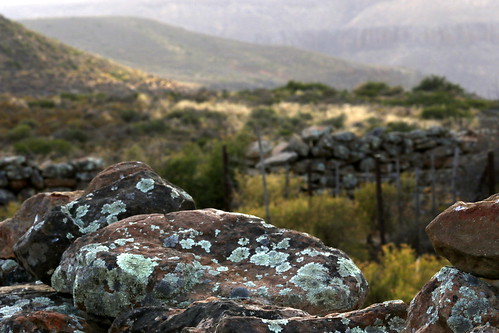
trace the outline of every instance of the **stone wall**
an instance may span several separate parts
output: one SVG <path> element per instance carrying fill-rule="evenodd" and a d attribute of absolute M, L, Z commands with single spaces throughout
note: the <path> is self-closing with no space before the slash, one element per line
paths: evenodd
<path fill-rule="evenodd" d="M 416 130 L 409 132 L 385 132 L 379 128 L 360 138 L 351 132 L 333 132 L 331 127 L 321 126 L 314 126 L 303 130 L 301 134 L 293 136 L 291 140 L 274 145 L 264 140 L 263 145 L 265 158 L 262 163 L 271 173 L 287 167 L 295 174 L 309 178 L 313 189 L 325 189 L 333 192 L 339 188 L 348 191 L 353 189 L 362 182 L 374 181 L 375 157 L 380 159 L 382 177 L 386 179 L 395 179 L 397 168 L 402 172 L 415 172 L 418 168 L 423 185 L 430 185 L 432 164 L 436 181 L 444 185 L 450 185 L 454 166 L 457 179 L 467 178 L 466 182 L 459 184 L 459 192 L 467 199 L 471 200 L 476 188 L 471 188 L 469 183 L 479 185 L 480 178 L 486 165 L 486 151 L 478 151 L 477 137 L 473 132 L 454 133 L 443 127 L 434 127 L 424 130 Z M 258 146 L 255 142 L 248 150 L 247 156 L 252 166 L 260 167 Z"/>
<path fill-rule="evenodd" d="M 37 192 L 46 191 L 70 191 L 78 189 L 85 188 L 97 173 L 103 169 L 104 163 L 103 159 L 90 157 L 82 158 L 63 163 L 46 162 L 38 165 L 27 156 L 19 156 L 0 157 L 0 205 L 4 205 L 10 201 L 21 200 L 27 199 Z"/>

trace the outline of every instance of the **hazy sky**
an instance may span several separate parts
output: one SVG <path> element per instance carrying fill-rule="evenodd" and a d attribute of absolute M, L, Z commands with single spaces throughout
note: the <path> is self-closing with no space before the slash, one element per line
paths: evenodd
<path fill-rule="evenodd" d="M 41 0 L 0 0 L 0 7 L 14 6 L 21 5 L 32 5 L 34 4 L 39 5 L 50 4 L 73 3 L 92 2 L 96 0 Z"/>

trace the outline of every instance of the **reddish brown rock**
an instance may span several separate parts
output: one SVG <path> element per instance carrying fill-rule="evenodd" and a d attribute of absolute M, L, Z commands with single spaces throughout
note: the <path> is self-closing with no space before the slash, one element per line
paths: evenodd
<path fill-rule="evenodd" d="M 192 197 L 180 188 L 166 181 L 153 172 L 145 170 L 133 173 L 83 196 L 65 205 L 56 207 L 42 220 L 32 226 L 19 240 L 14 247 L 14 252 L 19 263 L 30 273 L 45 283 L 49 284 L 51 276 L 57 266 L 64 250 L 76 239 L 82 235 L 90 233 L 124 218 L 138 214 L 159 213 L 165 214 L 174 211 L 190 209 L 194 209 L 195 205 Z"/>
<path fill-rule="evenodd" d="M 128 161 L 124 162 L 121 162 L 110 166 L 97 174 L 92 180 L 88 186 L 85 190 L 85 195 L 89 193 L 111 184 L 129 175 L 142 171 L 153 171 L 151 167 L 144 163 L 139 161 Z"/>
<path fill-rule="evenodd" d="M 44 180 L 45 184 L 46 187 L 51 188 L 73 188 L 77 186 L 77 180 L 73 178 L 58 178 L 50 179 L 48 178 Z"/>
<path fill-rule="evenodd" d="M 294 332 L 300 333 L 315 332 L 378 332 L 394 333 L 401 332 L 405 324 L 406 310 L 406 304 L 401 301 L 393 301 L 373 305 L 365 309 L 342 314 L 330 315 L 323 317 L 312 316 L 305 312 L 296 309 L 266 305 L 250 300 L 224 300 L 213 298 L 193 303 L 185 310 L 172 309 L 164 307 L 148 307 L 136 309 L 121 316 L 113 322 L 110 333 L 127 332 L 188 332 L 193 333 L 216 332 Z"/>
<path fill-rule="evenodd" d="M 71 201 L 72 201 L 81 196 L 82 191 L 76 191 L 74 192 L 62 192 L 40 193 L 24 201 L 20 208 L 13 218 L 8 219 L 0 223 L 0 244 L 3 244 L 0 248 L 0 258 L 15 258 L 13 247 L 18 240 L 35 222 L 43 220 L 48 213 L 55 207 L 60 205 L 64 205 Z"/>
<path fill-rule="evenodd" d="M 483 201 L 472 203 L 457 202 L 438 216 L 426 227 L 426 231 L 430 238 L 437 253 L 447 258 L 456 268 L 475 275 L 492 279 L 499 279 L 499 193 Z"/>
<path fill-rule="evenodd" d="M 203 210 L 133 216 L 78 239 L 66 250 L 52 278 L 52 286 L 61 292 L 72 293 L 79 308 L 92 313 L 116 316 L 135 307 L 163 304 L 172 307 L 184 307 L 191 303 L 211 296 L 224 297 L 245 297 L 268 304 L 298 308 L 314 314 L 320 314 L 357 309 L 362 305 L 367 293 L 367 283 L 359 269 L 347 255 L 339 250 L 327 247 L 319 240 L 306 234 L 284 229 L 279 229 L 253 216 L 209 209 Z"/>
<path fill-rule="evenodd" d="M 28 333 L 49 332 L 89 332 L 102 333 L 106 332 L 111 323 L 105 318 L 89 315 L 75 308 L 72 303 L 72 299 L 56 293 L 53 289 L 48 286 L 44 285 L 31 284 L 11 287 L 0 287 L 0 332 L 24 332 Z"/>
<path fill-rule="evenodd" d="M 408 312 L 406 333 L 442 333 L 469 332 L 474 329 L 482 326 L 499 327 L 499 307 L 498 290 L 475 276 L 461 271 L 453 267 L 444 267 L 427 283 L 411 302 Z"/>

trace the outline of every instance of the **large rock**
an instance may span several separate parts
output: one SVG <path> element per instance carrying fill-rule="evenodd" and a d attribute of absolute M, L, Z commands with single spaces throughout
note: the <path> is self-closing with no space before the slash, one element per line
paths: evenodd
<path fill-rule="evenodd" d="M 447 333 L 469 332 L 474 328 L 482 326 L 499 327 L 499 302 L 497 289 L 476 277 L 452 267 L 444 267 L 427 283 L 411 302 L 408 312 L 406 333 L 423 332 L 438 332 Z"/>
<path fill-rule="evenodd" d="M 268 305 L 266 306 L 250 300 L 223 300 L 213 297 L 206 300 L 195 302 L 185 309 L 178 309 L 161 306 L 139 308 L 126 313 L 116 319 L 108 333 L 129 332 L 178 332 L 182 331 L 195 332 L 215 332 L 220 321 L 228 317 L 247 316 L 261 320 L 276 321 L 289 318 L 306 317 L 311 317 L 306 312 L 296 309 L 272 306 Z M 240 326 L 238 332 L 244 326 Z M 248 331 L 257 332 L 253 330 Z"/>
<path fill-rule="evenodd" d="M 127 332 L 189 332 L 193 333 L 218 332 L 304 332 L 383 332 L 392 333 L 401 332 L 405 325 L 406 309 L 406 304 L 401 301 L 393 301 L 373 305 L 365 309 L 341 314 L 333 314 L 322 317 L 312 316 L 300 310 L 261 304 L 250 300 L 223 300 L 212 298 L 205 301 L 194 302 L 185 311 L 163 307 L 148 307 L 136 309 L 121 316 L 113 322 L 110 333 Z"/>
<path fill-rule="evenodd" d="M 54 290 L 48 286 L 44 285 L 30 284 L 32 285 L 22 285 L 11 287 L 0 287 L 0 332 L 22 332 L 26 333 L 53 332 L 80 333 L 85 332 L 100 333 L 104 333 L 111 324 L 108 319 L 89 315 L 75 308 L 72 303 L 72 299 L 62 295 L 56 294 Z"/>
<path fill-rule="evenodd" d="M 138 161 L 125 161 L 110 166 L 100 172 L 92 179 L 90 183 L 85 190 L 85 194 L 87 194 L 104 187 L 109 185 L 125 177 L 141 171 L 149 171 L 153 172 L 153 169 L 148 165 L 142 162 Z"/>
<path fill-rule="evenodd" d="M 320 314 L 357 309 L 362 305 L 367 293 L 367 283 L 359 269 L 342 251 L 327 247 L 319 240 L 306 234 L 274 227 L 257 217 L 209 209 L 203 210 L 134 216 L 77 239 L 65 252 L 52 278 L 52 286 L 61 292 L 72 293 L 78 307 L 92 313 L 116 316 L 134 307 L 164 305 L 175 307 L 184 307 L 191 303 L 211 296 L 224 297 L 239 295 L 265 303 L 298 308 L 314 314 Z"/>
<path fill-rule="evenodd" d="M 153 172 L 145 170 L 130 174 L 83 196 L 65 205 L 54 208 L 43 220 L 39 220 L 19 239 L 14 248 L 16 257 L 26 270 L 45 283 L 50 283 L 50 277 L 59 263 L 60 258 L 65 249 L 77 238 L 83 235 L 97 230 L 121 219 L 134 215 L 152 213 L 160 213 L 164 214 L 175 211 L 195 208 L 194 201 L 185 191 L 166 181 Z"/>
<path fill-rule="evenodd" d="M 439 215 L 426 227 L 426 231 L 430 238 L 437 253 L 447 258 L 457 268 L 475 275 L 493 279 L 499 279 L 499 193 L 483 201 L 472 203 L 457 202 Z"/>
<path fill-rule="evenodd" d="M 0 222 L 0 244 L 3 244 L 0 248 L 0 258 L 15 258 L 13 248 L 15 244 L 19 239 L 35 222 L 43 220 L 46 216 L 54 207 L 67 204 L 81 196 L 82 191 L 77 191 L 73 192 L 62 192 L 40 193 L 24 201 L 20 208 L 12 218 Z"/>
<path fill-rule="evenodd" d="M 30 282 L 34 282 L 35 279 L 20 266 L 18 264 L 15 260 L 9 259 L 0 259 L 0 286 L 8 286 L 17 284 Z"/>

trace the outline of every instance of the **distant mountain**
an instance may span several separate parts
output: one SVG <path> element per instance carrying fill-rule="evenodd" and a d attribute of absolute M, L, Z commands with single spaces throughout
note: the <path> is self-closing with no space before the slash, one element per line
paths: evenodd
<path fill-rule="evenodd" d="M 90 55 L 30 31 L 19 24 L 8 20 L 0 15 L 0 93 L 10 93 L 16 95 L 25 95 L 44 96 L 67 92 L 83 93 L 102 92 L 111 95 L 123 95 L 138 91 L 161 91 L 181 88 L 180 84 L 150 76 L 142 72 L 113 63 L 100 57 Z"/>
<path fill-rule="evenodd" d="M 70 5 L 7 6 L 0 4 L 0 11 L 17 18 L 56 16 L 131 15 L 151 18 L 191 30 L 243 41 L 267 44 L 293 46 L 344 58 L 354 61 L 387 66 L 402 66 L 430 74 L 442 75 L 466 88 L 487 97 L 499 98 L 499 1 L 495 0 L 270 0 L 129 0 L 101 0 L 93 3 L 86 2 Z"/>
<path fill-rule="evenodd" d="M 393 85 L 412 86 L 422 77 L 415 72 L 406 69 L 364 65 L 321 54 L 302 50 L 291 47 L 266 46 L 235 41 L 192 32 L 155 21 L 145 19 L 125 17 L 95 17 L 91 18 L 75 17 L 21 21 L 27 26 L 32 29 L 83 50 L 109 58 L 121 63 L 159 76 L 181 81 L 194 83 L 213 88 L 234 89 L 274 87 L 285 83 L 290 80 L 309 82 L 321 82 L 342 89 L 349 89 L 368 80 L 383 81 Z"/>

